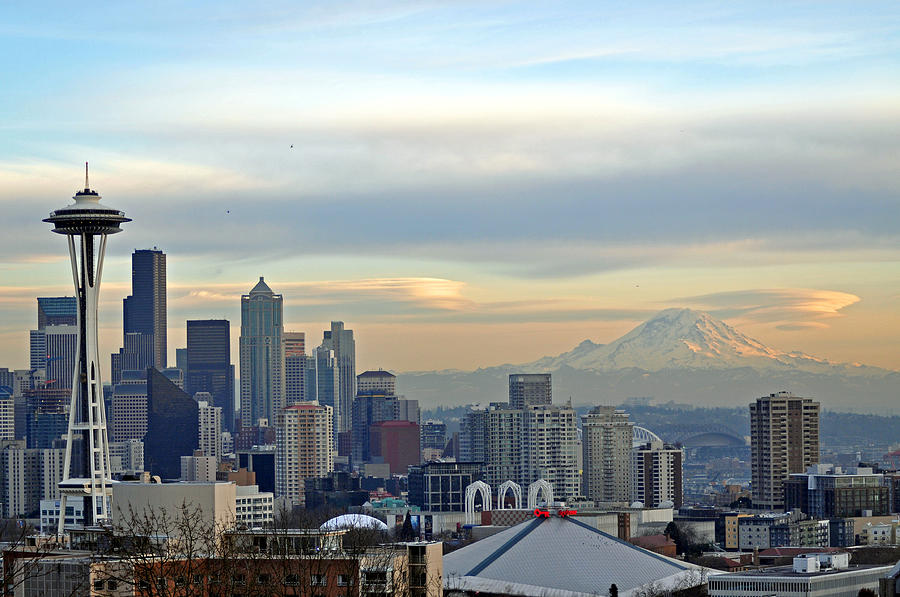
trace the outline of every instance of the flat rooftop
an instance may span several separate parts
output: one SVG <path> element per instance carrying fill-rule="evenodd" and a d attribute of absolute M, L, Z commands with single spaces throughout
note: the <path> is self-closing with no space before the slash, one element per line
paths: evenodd
<path fill-rule="evenodd" d="M 776 576 L 798 578 L 834 575 L 852 572 L 883 569 L 887 571 L 892 567 L 888 565 L 852 565 L 848 567 L 838 569 L 828 568 L 815 572 L 795 572 L 792 566 L 780 566 L 757 569 L 731 573 L 726 576 L 721 576 L 718 578 L 728 578 L 749 577 L 754 578 L 770 576 Z"/>

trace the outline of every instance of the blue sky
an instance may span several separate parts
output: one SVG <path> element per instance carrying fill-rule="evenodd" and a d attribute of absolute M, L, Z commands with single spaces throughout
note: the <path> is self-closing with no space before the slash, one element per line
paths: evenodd
<path fill-rule="evenodd" d="M 117 347 L 132 248 L 158 245 L 169 254 L 171 350 L 180 345 L 186 318 L 238 316 L 238 297 L 262 274 L 286 299 L 288 325 L 318 339 L 330 319 L 342 319 L 357 330 L 362 365 L 404 370 L 485 365 L 529 360 L 568 349 L 585 338 L 607 342 L 661 308 L 684 305 L 707 309 L 767 343 L 839 360 L 899 368 L 900 223 L 900 5 L 894 2 L 662 3 L 383 2 L 267 3 L 5 4 L 0 8 L 0 181 L 4 228 L 0 269 L 0 366 L 22 367 L 37 295 L 68 293 L 63 244 L 39 220 L 79 186 L 82 161 L 91 160 L 93 186 L 135 220 L 111 241 L 101 317 L 104 352 Z"/>

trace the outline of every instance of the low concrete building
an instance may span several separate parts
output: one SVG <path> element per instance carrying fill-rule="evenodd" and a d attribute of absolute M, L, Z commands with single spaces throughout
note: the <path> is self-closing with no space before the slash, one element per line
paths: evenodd
<path fill-rule="evenodd" d="M 839 597 L 855 597 L 861 589 L 878 590 L 879 582 L 890 570 L 890 566 L 849 566 L 848 554 L 819 554 L 806 557 L 795 557 L 793 566 L 781 566 L 714 576 L 710 578 L 708 592 L 711 597 L 768 597 L 775 595 L 782 597 L 810 597 L 824 595 Z"/>
<path fill-rule="evenodd" d="M 176 518 L 184 511 L 199 511 L 205 524 L 213 524 L 222 529 L 232 526 L 235 520 L 236 494 L 236 485 L 230 482 L 164 483 L 121 482 L 113 485 L 112 520 L 114 526 L 127 529 L 140 521 L 142 516 L 153 516 L 158 520 L 163 517 Z M 171 536 L 178 536 L 178 525 L 172 525 Z"/>
<path fill-rule="evenodd" d="M 771 541 L 771 528 L 775 525 L 788 523 L 791 519 L 791 515 L 786 513 L 764 513 L 738 519 L 739 537 L 739 549 L 752 551 L 755 547 L 761 550 L 773 547 Z"/>

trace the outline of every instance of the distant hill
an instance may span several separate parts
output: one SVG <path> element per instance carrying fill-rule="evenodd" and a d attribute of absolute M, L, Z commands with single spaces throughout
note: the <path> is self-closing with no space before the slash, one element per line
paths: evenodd
<path fill-rule="evenodd" d="M 703 312 L 686 309 L 666 309 L 606 346 L 586 340 L 568 352 L 519 365 L 505 365 L 471 371 L 409 372 L 398 375 L 398 386 L 403 393 L 419 399 L 424 406 L 450 406 L 480 402 L 505 401 L 507 394 L 507 376 L 514 372 L 551 372 L 554 378 L 553 390 L 556 402 L 571 397 L 575 404 L 618 403 L 630 396 L 650 396 L 661 402 L 672 401 L 705 406 L 744 406 L 757 397 L 781 390 L 815 398 L 828 408 L 861 412 L 900 412 L 900 372 L 857 364 L 838 363 L 799 352 L 787 352 L 769 347 Z"/>

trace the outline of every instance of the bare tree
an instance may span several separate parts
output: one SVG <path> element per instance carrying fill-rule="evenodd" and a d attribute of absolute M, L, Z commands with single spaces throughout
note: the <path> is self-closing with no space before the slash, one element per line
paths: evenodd
<path fill-rule="evenodd" d="M 425 596 L 439 594 L 443 579 L 429 565 L 429 557 L 440 557 L 440 544 L 390 544 L 388 533 L 370 528 L 358 528 L 335 531 L 319 531 L 315 514 L 291 513 L 265 529 L 242 529 L 212 521 L 197 508 L 185 504 L 174 513 L 164 511 L 130 512 L 98 547 L 93 578 L 100 583 L 112 581 L 116 587 L 130 587 L 135 595 L 159 597 L 216 596 L 220 595 L 251 594 L 263 597 L 312 597 L 329 593 L 337 586 L 340 592 L 356 593 L 355 586 L 360 583 L 366 594 Z M 110 557 L 115 558 L 115 565 L 100 563 Z"/>

